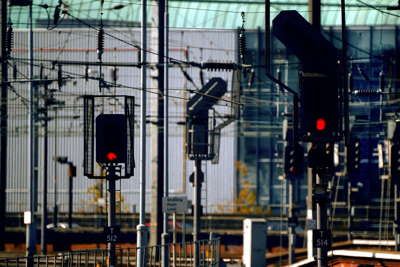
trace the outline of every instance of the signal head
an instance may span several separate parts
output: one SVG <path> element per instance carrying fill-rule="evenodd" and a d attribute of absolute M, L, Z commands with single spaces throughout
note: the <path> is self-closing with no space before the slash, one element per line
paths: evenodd
<path fill-rule="evenodd" d="M 326 121 L 324 119 L 320 118 L 318 120 L 317 118 L 316 125 L 316 129 L 320 131 L 322 131 L 326 129 Z"/>

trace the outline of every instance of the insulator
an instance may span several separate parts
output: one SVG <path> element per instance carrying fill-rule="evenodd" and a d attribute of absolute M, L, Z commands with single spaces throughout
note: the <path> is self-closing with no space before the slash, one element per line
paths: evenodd
<path fill-rule="evenodd" d="M 142 54 L 141 56 L 142 52 L 141 54 L 141 49 L 138 49 L 138 64 L 139 62 L 138 68 L 141 68 L 142 66 Z"/>
<path fill-rule="evenodd" d="M 85 71 L 85 80 L 87 83 L 89 76 L 89 66 L 86 66 Z"/>
<path fill-rule="evenodd" d="M 250 89 L 253 83 L 254 77 L 254 69 L 251 69 L 249 78 L 248 83 L 248 85 L 249 89 Z"/>
<path fill-rule="evenodd" d="M 209 71 L 214 71 L 214 67 L 213 69 L 214 63 L 213 65 L 214 61 L 213 60 L 209 60 L 207 66 L 207 67 Z"/>
<path fill-rule="evenodd" d="M 13 31 L 12 24 L 10 21 L 8 28 L 7 27 L 6 38 L 6 46 L 7 54 L 9 55 L 11 52 L 13 45 Z"/>
<path fill-rule="evenodd" d="M 54 25 L 57 25 L 60 17 L 60 8 L 58 4 L 55 9 L 53 17 L 54 17 Z"/>
<path fill-rule="evenodd" d="M 364 89 L 360 90 L 356 90 L 354 91 L 354 95 L 357 95 L 362 97 L 363 96 L 375 96 L 379 95 L 381 91 L 379 90 L 367 89 Z"/>
<path fill-rule="evenodd" d="M 237 64 L 235 63 L 224 62 L 218 61 L 210 60 L 206 62 L 208 63 L 203 64 L 202 62 L 202 67 L 205 68 L 210 71 L 219 71 L 223 70 L 225 71 L 229 71 L 237 69 Z"/>
<path fill-rule="evenodd" d="M 200 69 L 199 73 L 201 85 L 203 88 L 204 84 L 204 74 L 202 69 Z"/>
<path fill-rule="evenodd" d="M 239 50 L 240 56 L 242 60 L 242 63 L 245 63 L 246 51 L 246 38 L 244 32 L 244 30 L 242 30 L 239 36 Z"/>
<path fill-rule="evenodd" d="M 16 79 L 17 77 L 17 73 L 18 73 L 16 65 L 14 65 L 13 68 L 13 79 Z"/>
<path fill-rule="evenodd" d="M 117 72 L 118 74 L 118 70 L 115 66 L 111 71 L 111 79 L 113 83 L 116 83 L 118 78 Z"/>
<path fill-rule="evenodd" d="M 348 92 L 352 92 L 354 84 L 353 74 L 352 70 L 350 73 L 349 71 L 348 78 Z"/>
<path fill-rule="evenodd" d="M 126 6 L 123 4 L 119 4 L 115 6 L 111 9 L 118 10 L 123 8 Z"/>
<path fill-rule="evenodd" d="M 379 80 L 379 89 L 382 91 L 380 92 L 384 92 L 385 86 L 385 73 L 384 75 L 383 69 L 380 73 Z"/>
<path fill-rule="evenodd" d="M 62 74 L 62 67 L 60 64 L 58 67 L 58 85 L 60 89 L 62 86 L 63 81 Z"/>
<path fill-rule="evenodd" d="M 369 82 L 370 79 L 366 72 L 362 69 L 360 68 L 358 68 L 358 70 L 360 74 L 365 80 L 365 81 Z"/>
<path fill-rule="evenodd" d="M 102 59 L 101 58 L 103 52 L 104 46 L 104 31 L 102 27 L 101 27 L 98 33 L 98 45 L 97 47 L 98 59 Z"/>
<path fill-rule="evenodd" d="M 42 80 L 44 76 L 43 75 L 44 68 L 43 64 L 40 64 L 39 75 L 39 79 Z"/>

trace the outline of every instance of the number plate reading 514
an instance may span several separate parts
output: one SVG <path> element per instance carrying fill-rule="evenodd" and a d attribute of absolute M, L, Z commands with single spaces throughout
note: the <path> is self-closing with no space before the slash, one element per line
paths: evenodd
<path fill-rule="evenodd" d="M 331 246 L 331 230 L 327 230 L 325 229 L 323 230 L 319 229 L 315 229 L 317 230 L 313 230 L 313 247 L 328 248 L 332 247 Z"/>
<path fill-rule="evenodd" d="M 104 232 L 105 238 L 107 243 L 115 243 L 119 242 L 120 232 L 120 227 L 116 226 L 112 227 L 104 227 Z"/>

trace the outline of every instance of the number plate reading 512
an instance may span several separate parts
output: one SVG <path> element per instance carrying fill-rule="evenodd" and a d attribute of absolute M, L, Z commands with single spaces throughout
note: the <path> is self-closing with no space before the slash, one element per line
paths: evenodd
<path fill-rule="evenodd" d="M 331 230 L 327 230 L 325 229 L 323 230 L 319 229 L 315 229 L 317 230 L 313 230 L 313 247 L 328 248 L 332 247 L 331 246 Z"/>
<path fill-rule="evenodd" d="M 119 242 L 120 232 L 120 227 L 118 226 L 114 226 L 112 227 L 104 227 L 104 235 L 107 243 L 115 243 Z"/>

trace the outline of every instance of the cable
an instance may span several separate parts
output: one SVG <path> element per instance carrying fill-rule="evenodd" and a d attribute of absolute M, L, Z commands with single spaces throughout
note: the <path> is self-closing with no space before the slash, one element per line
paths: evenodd
<path fill-rule="evenodd" d="M 375 7 L 364 2 L 360 0 L 355 0 L 358 2 L 366 6 L 375 10 L 384 14 L 390 15 L 393 16 L 400 18 L 400 16 L 386 11 L 381 10 Z"/>
<path fill-rule="evenodd" d="M 179 63 L 181 62 L 176 62 L 172 60 L 171 59 L 171 63 L 177 64 L 185 77 L 188 81 L 192 83 L 195 88 L 198 89 L 198 88 L 191 77 L 189 75 L 183 68 L 181 64 Z M 202 81 L 202 78 L 200 75 L 201 79 Z M 203 80 L 202 83 L 203 85 Z M 201 73 L 200 74 L 201 76 Z"/>
<path fill-rule="evenodd" d="M 122 40 L 122 39 L 116 37 L 106 33 L 105 34 L 112 38 L 116 40 L 118 40 L 125 43 L 126 44 L 133 46 L 141 50 L 141 47 L 138 45 L 132 44 Z M 85 22 L 81 20 L 75 16 L 66 11 L 64 11 L 65 13 L 82 23 L 91 28 L 97 30 L 97 29 Z M 150 54 L 158 55 L 158 53 L 151 51 L 147 51 L 147 53 L 152 53 Z M 185 62 L 177 59 L 173 59 L 169 57 L 168 59 L 171 60 L 179 61 L 183 63 Z"/>
<path fill-rule="evenodd" d="M 61 64 L 57 64 L 59 65 L 58 74 L 58 83 L 60 87 L 63 83 L 62 81 L 64 80 L 62 77 Z M 102 84 L 106 86 L 110 85 L 114 86 L 113 85 L 120 87 L 131 88 L 140 90 L 140 89 L 117 84 L 107 83 L 103 80 L 101 79 Z M 193 81 L 189 75 L 185 72 L 179 62 L 174 62 L 172 63 L 178 64 L 187 79 L 189 80 L 195 85 Z M 224 101 L 228 103 L 234 103 L 240 105 L 245 105 L 242 103 L 232 102 L 232 101 L 220 98 L 217 99 Z M 80 75 L 73 73 L 69 72 L 65 72 L 85 79 L 88 78 L 86 75 Z M 159 94 L 151 91 L 150 91 L 146 91 L 155 94 Z M 200 94 L 199 92 L 191 91 L 193 93 Z M 174 98 L 181 99 L 183 98 L 171 96 Z M 30 64 L 22 61 L 21 61 L 21 62 L 25 64 Z M 210 96 L 208 96 L 214 98 L 216 97 Z M 34 65 L 37 67 L 38 67 L 38 65 Z M 73 77 L 69 77 L 67 78 L 71 78 Z M 95 79 L 97 78 L 93 78 L 91 79 Z"/>
<path fill-rule="evenodd" d="M 109 85 L 113 87 L 125 88 L 128 89 L 141 90 L 140 88 L 129 86 L 121 84 L 114 83 L 109 83 L 102 80 L 102 83 L 107 86 Z M 181 97 L 174 96 L 170 96 L 171 98 L 183 100 L 187 101 L 189 99 Z M 64 73 L 70 74 L 74 75 L 79 76 L 84 79 L 85 77 L 84 75 L 80 75 L 73 73 L 64 71 Z M 145 91 L 152 94 L 156 94 L 162 96 L 162 94 L 160 93 L 154 92 L 148 89 Z M 234 103 L 231 101 L 220 98 L 217 99 L 230 103 Z M 63 80 L 69 78 L 74 78 L 72 77 L 64 77 Z M 244 105 L 241 103 L 236 103 L 234 104 Z M 194 92 L 193 90 L 193 93 L 201 94 L 198 92 Z M 30 63 L 23 62 L 21 63 L 28 64 Z M 96 78 L 90 78 L 96 80 L 98 79 Z M 34 66 L 38 67 L 38 65 L 36 65 Z M 214 96 L 210 96 L 208 97 L 212 97 Z"/>

